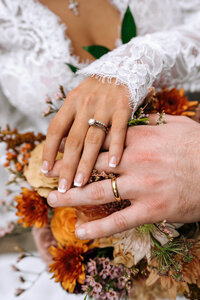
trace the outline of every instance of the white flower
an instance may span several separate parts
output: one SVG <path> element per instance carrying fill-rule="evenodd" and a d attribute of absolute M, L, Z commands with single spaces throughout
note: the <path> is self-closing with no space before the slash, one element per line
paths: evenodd
<path fill-rule="evenodd" d="M 120 240 L 115 244 L 118 245 L 122 245 L 125 254 L 129 252 L 133 255 L 134 259 L 134 264 L 136 265 L 139 261 L 145 257 L 146 257 L 148 261 L 150 261 L 152 253 L 151 254 L 151 249 L 154 244 L 151 238 L 150 232 L 158 242 L 162 245 L 166 244 L 169 240 L 169 239 L 165 233 L 159 229 L 159 223 L 157 227 L 153 224 L 148 224 L 142 226 L 131 229 L 121 233 L 115 234 L 114 237 Z M 166 232 L 170 232 L 170 237 L 175 237 L 179 235 L 179 233 L 174 229 L 184 225 L 182 224 L 170 224 L 163 222 L 162 224 L 166 230 Z"/>

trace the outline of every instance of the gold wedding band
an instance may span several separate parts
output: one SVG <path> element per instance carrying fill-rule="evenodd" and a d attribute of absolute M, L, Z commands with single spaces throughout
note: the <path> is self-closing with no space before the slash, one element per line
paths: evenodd
<path fill-rule="evenodd" d="M 111 179 L 111 183 L 114 196 L 116 200 L 116 201 L 120 202 L 121 200 L 121 198 L 118 191 L 117 184 L 117 179 L 118 178 L 114 177 Z"/>

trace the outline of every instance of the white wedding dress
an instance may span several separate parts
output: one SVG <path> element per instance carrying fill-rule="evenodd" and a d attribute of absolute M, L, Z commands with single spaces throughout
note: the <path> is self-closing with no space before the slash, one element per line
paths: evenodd
<path fill-rule="evenodd" d="M 147 93 L 150 86 L 154 85 L 157 88 L 164 86 L 171 87 L 183 87 L 188 91 L 195 91 L 200 90 L 200 0 L 107 0 L 119 10 L 122 19 L 129 3 L 129 5 L 137 25 L 138 36 L 123 46 L 120 37 L 116 41 L 116 49 L 103 56 L 94 62 L 86 61 L 79 62 L 79 58 L 72 54 L 72 45 L 70 40 L 67 36 L 67 29 L 65 25 L 61 24 L 59 18 L 45 6 L 35 0 L 0 0 L 0 125 L 5 126 L 6 123 L 25 131 L 30 130 L 40 131 L 45 133 L 50 119 L 41 117 L 46 106 L 45 99 L 46 95 L 53 96 L 58 90 L 59 84 L 63 85 L 66 93 L 78 86 L 82 80 L 88 76 L 95 76 L 101 80 L 116 78 L 116 84 L 125 84 L 128 88 L 130 99 L 130 104 L 133 108 L 133 112 L 142 101 Z M 1 185 L 0 183 L 1 192 L 4 188 L 3 184 L 6 179 L 1 167 L 0 171 Z M 65 63 L 69 63 L 80 69 L 75 75 Z M 0 155 L 0 161 L 4 160 Z M 3 299 L 7 300 L 6 295 Z"/>

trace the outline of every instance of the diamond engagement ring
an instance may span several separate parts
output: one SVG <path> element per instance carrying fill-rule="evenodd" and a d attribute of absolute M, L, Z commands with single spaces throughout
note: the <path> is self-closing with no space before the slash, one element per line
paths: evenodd
<path fill-rule="evenodd" d="M 106 134 L 108 131 L 108 127 L 103 123 L 92 118 L 88 120 L 89 127 L 90 126 L 96 126 L 104 130 Z"/>

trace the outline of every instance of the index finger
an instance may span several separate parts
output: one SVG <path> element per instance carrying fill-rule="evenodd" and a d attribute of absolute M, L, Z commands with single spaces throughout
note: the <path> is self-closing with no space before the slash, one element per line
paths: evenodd
<path fill-rule="evenodd" d="M 41 171 L 45 174 L 47 174 L 49 170 L 51 170 L 54 164 L 57 153 L 61 142 L 64 135 L 65 136 L 66 135 L 74 119 L 75 112 L 74 107 L 71 102 L 70 105 L 64 103 L 60 110 L 59 111 L 52 120 L 48 129 L 48 133 L 47 134 L 43 152 L 42 164 L 42 168 Z"/>

